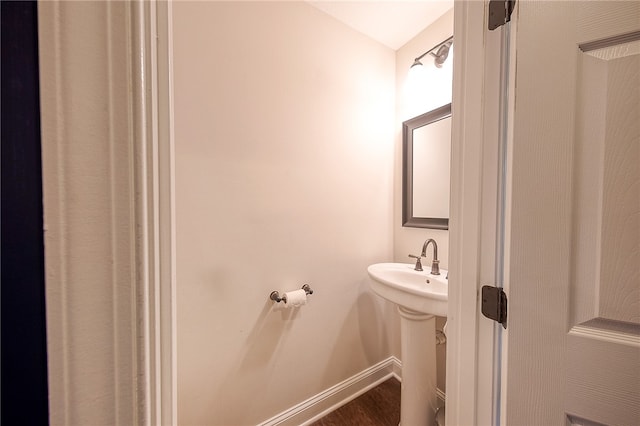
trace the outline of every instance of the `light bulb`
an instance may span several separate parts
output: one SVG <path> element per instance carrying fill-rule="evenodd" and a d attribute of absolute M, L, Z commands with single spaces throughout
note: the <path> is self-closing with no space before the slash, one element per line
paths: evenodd
<path fill-rule="evenodd" d="M 414 64 L 409 70 L 404 87 L 404 96 L 408 117 L 417 115 L 422 108 L 421 105 L 428 96 L 428 67 L 421 64 L 418 65 Z"/>

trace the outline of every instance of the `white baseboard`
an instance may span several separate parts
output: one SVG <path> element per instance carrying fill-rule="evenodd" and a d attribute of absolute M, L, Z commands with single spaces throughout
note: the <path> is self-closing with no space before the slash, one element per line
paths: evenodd
<path fill-rule="evenodd" d="M 399 378 L 401 373 L 401 363 L 396 357 L 392 356 L 343 381 L 298 404 L 263 422 L 258 426 L 279 426 L 308 425 L 352 400 L 391 377 Z"/>
<path fill-rule="evenodd" d="M 259 426 L 305 426 L 310 424 L 354 399 L 391 377 L 401 380 L 402 367 L 401 362 L 396 357 L 391 356 L 342 382 L 284 411 L 260 424 Z M 444 405 L 445 394 L 438 388 L 438 398 Z"/>
<path fill-rule="evenodd" d="M 393 356 L 388 359 L 392 359 L 392 365 L 393 375 L 397 380 L 401 382 L 402 380 L 402 363 L 399 359 L 394 356 Z"/>

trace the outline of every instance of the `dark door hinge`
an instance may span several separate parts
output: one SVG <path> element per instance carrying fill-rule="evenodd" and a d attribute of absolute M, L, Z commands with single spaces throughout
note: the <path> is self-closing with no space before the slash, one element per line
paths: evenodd
<path fill-rule="evenodd" d="M 507 297 L 504 291 L 500 288 L 492 286 L 485 286 L 482 287 L 482 299 L 481 310 L 483 315 L 488 318 L 498 322 L 506 329 L 507 327 Z"/>
<path fill-rule="evenodd" d="M 494 30 L 505 24 L 510 21 L 513 10 L 515 6 L 515 0 L 490 0 L 489 5 L 488 28 L 490 30 Z"/>

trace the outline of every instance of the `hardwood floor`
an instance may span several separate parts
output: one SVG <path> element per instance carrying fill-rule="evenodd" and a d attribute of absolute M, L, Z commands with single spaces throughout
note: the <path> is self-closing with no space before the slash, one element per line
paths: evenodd
<path fill-rule="evenodd" d="M 400 419 L 400 404 L 401 384 L 396 378 L 391 378 L 384 382 L 326 416 L 311 424 L 311 426 L 349 426 L 353 425 L 362 426 L 398 426 Z"/>

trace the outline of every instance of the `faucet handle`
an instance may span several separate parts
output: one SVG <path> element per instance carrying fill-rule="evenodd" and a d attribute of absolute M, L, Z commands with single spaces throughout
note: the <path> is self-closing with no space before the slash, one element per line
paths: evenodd
<path fill-rule="evenodd" d="M 423 271 L 422 265 L 421 262 L 421 256 L 420 256 L 409 254 L 408 256 L 411 258 L 415 258 L 416 260 L 415 268 L 413 268 L 417 271 Z"/>

